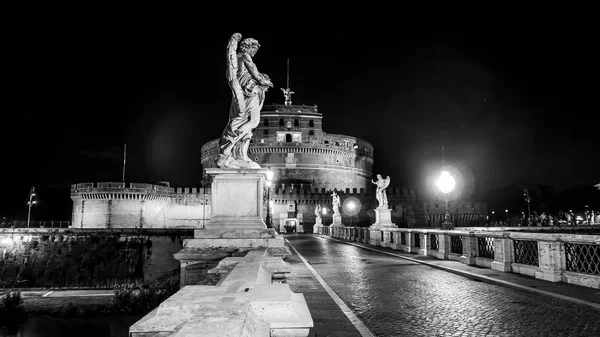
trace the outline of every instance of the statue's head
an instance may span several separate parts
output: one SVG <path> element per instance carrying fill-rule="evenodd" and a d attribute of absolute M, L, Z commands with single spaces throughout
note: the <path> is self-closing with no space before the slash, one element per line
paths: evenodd
<path fill-rule="evenodd" d="M 257 40 L 256 40 L 252 38 L 246 38 L 240 42 L 239 47 L 240 51 L 245 53 L 246 52 L 250 54 L 252 56 L 254 56 L 260 47 L 260 45 Z"/>
<path fill-rule="evenodd" d="M 379 174 L 377 174 L 377 178 L 381 180 L 382 178 L 383 177 Z"/>

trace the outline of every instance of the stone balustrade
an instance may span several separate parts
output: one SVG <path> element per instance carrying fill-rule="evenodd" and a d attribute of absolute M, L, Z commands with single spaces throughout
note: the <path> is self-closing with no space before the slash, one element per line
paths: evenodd
<path fill-rule="evenodd" d="M 227 257 L 220 261 L 218 266 L 208 272 L 225 274 L 217 286 L 187 285 L 165 301 L 147 315 L 130 327 L 129 335 L 133 337 L 188 336 L 262 336 L 266 337 L 287 336 L 298 337 L 307 336 L 314 324 L 303 294 L 292 292 L 288 283 L 273 282 L 274 276 L 291 272 L 290 264 L 279 257 L 270 256 L 267 249 L 256 249 L 249 251 L 245 257 Z"/>
<path fill-rule="evenodd" d="M 365 227 L 343 227 L 315 226 L 314 233 L 341 239 L 369 244 L 437 258 L 459 261 L 464 264 L 478 266 L 500 271 L 518 273 L 553 282 L 562 282 L 600 289 L 600 235 L 593 235 L 480 230 L 474 227 L 467 230 L 452 230 L 404 228 L 376 229 Z"/>

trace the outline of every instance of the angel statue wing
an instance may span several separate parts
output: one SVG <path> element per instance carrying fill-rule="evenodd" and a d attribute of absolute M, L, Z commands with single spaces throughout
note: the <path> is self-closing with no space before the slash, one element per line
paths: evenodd
<path fill-rule="evenodd" d="M 387 176 L 384 180 L 384 184 L 383 188 L 387 188 L 389 185 L 391 180 L 389 176 Z"/>
<path fill-rule="evenodd" d="M 238 44 L 242 37 L 240 33 L 234 33 L 230 38 L 227 48 L 227 69 L 226 76 L 230 87 L 233 93 L 233 100 L 239 109 L 240 112 L 245 111 L 245 102 L 242 89 L 237 76 L 238 67 L 237 54 L 237 48 Z"/>

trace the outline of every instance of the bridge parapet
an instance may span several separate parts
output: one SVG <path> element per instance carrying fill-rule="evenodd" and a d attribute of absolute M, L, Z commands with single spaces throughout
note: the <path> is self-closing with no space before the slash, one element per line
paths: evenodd
<path fill-rule="evenodd" d="M 274 274 L 291 273 L 290 265 L 279 257 L 268 256 L 266 249 L 250 250 L 245 257 L 228 257 L 220 261 L 218 266 L 209 272 L 226 274 L 225 278 L 216 286 L 187 285 L 165 301 L 155 310 L 130 327 L 130 336 L 135 337 L 179 334 L 185 335 L 197 333 L 199 328 L 207 335 L 238 336 L 307 336 L 314 324 L 303 294 L 292 292 L 288 283 L 273 283 Z"/>
<path fill-rule="evenodd" d="M 313 229 L 314 233 L 342 239 L 367 243 L 377 241 L 377 245 L 407 252 L 443 259 L 455 260 L 468 265 L 475 265 L 505 272 L 517 273 L 552 282 L 563 282 L 597 289 L 600 288 L 600 265 L 591 261 L 597 261 L 600 256 L 600 235 L 595 235 L 568 233 L 542 233 L 512 229 L 491 231 L 487 228 L 469 228 L 465 230 L 455 230 L 403 228 L 377 229 L 366 227 L 334 227 L 315 225 Z M 374 240 L 370 240 L 373 235 L 377 236 Z"/>

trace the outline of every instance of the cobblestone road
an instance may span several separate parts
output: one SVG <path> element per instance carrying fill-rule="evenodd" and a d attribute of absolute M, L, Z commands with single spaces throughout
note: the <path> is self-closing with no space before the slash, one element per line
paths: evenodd
<path fill-rule="evenodd" d="M 307 235 L 286 235 L 286 239 L 299 251 L 319 274 L 376 336 L 600 336 L 600 312 L 587 306 L 528 293 L 518 290 L 481 282 L 410 261 L 362 249 L 358 247 Z"/>

